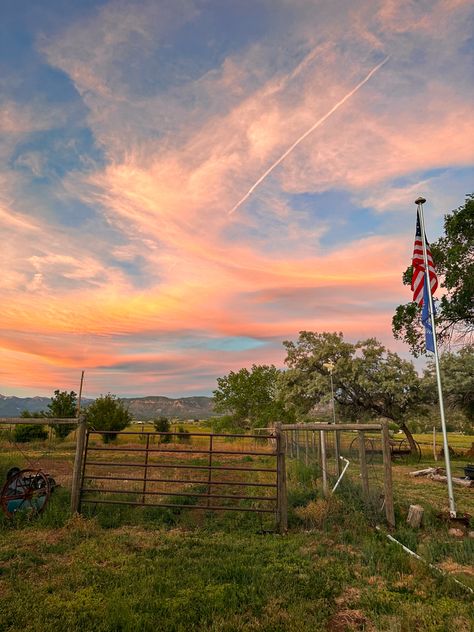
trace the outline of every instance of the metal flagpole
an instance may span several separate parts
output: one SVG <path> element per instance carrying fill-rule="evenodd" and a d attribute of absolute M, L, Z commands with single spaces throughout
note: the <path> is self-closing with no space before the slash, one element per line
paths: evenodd
<path fill-rule="evenodd" d="M 333 423 L 336 424 L 335 404 L 334 393 L 333 372 L 335 367 L 335 363 L 331 360 L 330 360 L 322 365 L 326 368 L 330 375 L 331 390 L 332 404 L 332 411 Z M 340 443 L 338 431 L 334 431 L 334 439 L 335 443 L 334 446 L 335 450 L 336 470 L 336 475 L 339 476 L 340 474 Z"/>
<path fill-rule="evenodd" d="M 433 300 L 429 272 L 426 244 L 426 237 L 423 210 L 423 205 L 427 199 L 420 197 L 414 201 L 418 208 L 418 213 L 420 224 L 425 272 L 424 282 L 428 281 L 428 288 L 429 312 L 432 328 L 434 352 L 439 403 L 443 441 L 445 463 L 449 501 L 449 513 L 452 518 L 456 518 L 456 512 L 453 489 L 449 450 L 444 410 L 444 406 L 438 350 L 435 324 Z"/>

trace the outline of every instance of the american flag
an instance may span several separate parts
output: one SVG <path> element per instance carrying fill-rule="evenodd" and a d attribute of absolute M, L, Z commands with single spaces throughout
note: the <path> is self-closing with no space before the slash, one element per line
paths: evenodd
<path fill-rule="evenodd" d="M 423 255 L 423 249 L 419 216 L 417 211 L 416 232 L 414 246 L 412 261 L 413 270 L 411 288 L 413 291 L 413 301 L 417 303 L 420 307 L 423 305 L 423 290 L 425 269 Z M 431 292 L 432 296 L 438 287 L 438 281 L 431 253 L 425 237 Z"/>

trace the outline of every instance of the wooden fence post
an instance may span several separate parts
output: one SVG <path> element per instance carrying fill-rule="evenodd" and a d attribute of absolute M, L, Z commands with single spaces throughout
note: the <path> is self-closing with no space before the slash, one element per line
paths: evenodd
<path fill-rule="evenodd" d="M 281 428 L 281 423 L 277 422 L 275 425 L 277 444 L 277 504 L 278 526 L 280 533 L 285 533 L 287 530 L 288 522 L 287 513 L 288 515 L 287 498 L 286 473 L 285 452 L 285 447 L 286 439 L 285 434 Z"/>
<path fill-rule="evenodd" d="M 309 449 L 309 439 L 308 430 L 305 430 L 305 465 L 308 466 L 308 461 L 309 453 L 308 455 Z"/>
<path fill-rule="evenodd" d="M 323 492 L 324 497 L 328 497 L 328 491 L 327 466 L 326 443 L 326 439 L 324 431 L 320 431 L 321 460 L 321 461 Z"/>
<path fill-rule="evenodd" d="M 340 454 L 340 434 L 338 431 L 334 431 L 334 436 L 335 458 L 335 473 L 337 477 L 339 477 L 341 473 Z"/>
<path fill-rule="evenodd" d="M 360 462 L 361 479 L 363 494 L 365 501 L 368 501 L 369 497 L 369 484 L 367 462 L 366 458 L 365 441 L 365 433 L 359 430 L 358 435 L 359 452 Z"/>
<path fill-rule="evenodd" d="M 80 491 L 82 470 L 84 454 L 84 450 L 86 431 L 86 422 L 83 416 L 78 419 L 78 425 L 76 435 L 76 447 L 73 471 L 71 493 L 71 510 L 72 514 L 78 513 L 79 509 Z"/>
<path fill-rule="evenodd" d="M 395 527 L 395 518 L 393 498 L 392 472 L 391 461 L 391 455 L 389 439 L 389 430 L 387 421 L 383 421 L 381 430 L 382 442 L 384 473 L 384 485 L 385 509 L 387 522 L 390 527 Z"/>

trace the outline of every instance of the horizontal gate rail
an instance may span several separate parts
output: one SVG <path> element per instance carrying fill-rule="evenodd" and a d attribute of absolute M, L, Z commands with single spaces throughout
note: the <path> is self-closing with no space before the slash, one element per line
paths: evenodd
<path fill-rule="evenodd" d="M 106 448 L 98 446 L 89 446 L 88 451 L 116 452 L 120 451 L 127 452 L 146 452 L 150 453 L 173 454 L 177 453 L 184 454 L 209 454 L 211 450 L 187 449 L 173 449 L 145 448 L 126 448 L 118 447 Z M 246 451 L 216 450 L 212 449 L 212 454 L 224 454 L 240 456 L 275 456 L 275 452 Z"/>
<path fill-rule="evenodd" d="M 239 511 L 259 513 L 270 513 L 275 514 L 275 509 L 254 508 L 238 506 L 195 505 L 183 504 L 147 503 L 145 504 L 141 502 L 98 499 L 82 499 L 82 503 L 97 504 L 114 504 L 149 507 L 166 508 L 174 508 L 197 509 L 212 511 Z"/>
<path fill-rule="evenodd" d="M 122 477 L 100 476 L 84 476 L 82 480 L 108 480 L 121 481 L 156 482 L 179 483 L 208 484 L 208 480 L 184 479 L 149 478 L 128 477 L 126 478 Z M 244 482 L 240 481 L 220 481 L 212 480 L 212 485 L 240 486 L 263 487 L 277 488 L 277 483 L 272 483 Z"/>
<path fill-rule="evenodd" d="M 91 434 L 106 435 L 116 435 L 120 434 L 120 436 L 127 435 L 144 436 L 148 435 L 159 436 L 170 436 L 201 437 L 211 437 L 216 438 L 220 437 L 225 438 L 242 438 L 246 439 L 253 438 L 263 440 L 261 439 L 273 438 L 270 434 L 269 436 L 254 434 L 236 434 L 216 433 L 168 432 L 162 432 L 148 431 L 144 432 L 140 431 L 119 431 L 102 431 L 91 429 L 88 431 L 90 436 Z"/>
<path fill-rule="evenodd" d="M 190 492 L 185 492 L 145 491 L 145 495 L 181 496 L 193 497 L 214 498 L 238 499 L 251 500 L 276 501 L 277 497 L 268 497 L 240 495 L 211 494 L 199 492 L 194 493 Z M 82 492 L 97 493 L 136 494 L 143 494 L 143 490 L 122 490 L 99 488 L 82 488 Z"/>
<path fill-rule="evenodd" d="M 236 466 L 193 465 L 179 464 L 147 463 L 147 468 L 169 468 L 173 469 L 178 468 L 184 469 L 215 470 L 236 471 L 259 472 L 270 472 L 277 473 L 277 468 L 251 468 Z M 142 468 L 146 467 L 144 463 L 128 462 L 112 462 L 92 461 L 88 461 L 87 465 L 114 467 L 138 467 Z"/>

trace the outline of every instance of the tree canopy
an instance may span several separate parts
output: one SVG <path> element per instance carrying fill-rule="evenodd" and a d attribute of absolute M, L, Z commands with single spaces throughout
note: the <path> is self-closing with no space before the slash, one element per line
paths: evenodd
<path fill-rule="evenodd" d="M 54 391 L 54 395 L 48 405 L 47 417 L 60 418 L 75 418 L 77 413 L 77 394 L 73 391 L 61 391 L 58 389 Z M 73 424 L 53 424 L 51 425 L 57 437 L 64 438 L 74 429 L 75 425 Z"/>
<path fill-rule="evenodd" d="M 230 413 L 241 426 L 247 423 L 253 427 L 264 427 L 269 423 L 288 417 L 278 396 L 278 380 L 280 372 L 274 365 L 254 365 L 250 369 L 243 368 L 236 372 L 232 371 L 226 376 L 217 378 L 218 388 L 213 391 L 214 403 L 214 411 L 224 413 Z"/>
<path fill-rule="evenodd" d="M 466 197 L 465 204 L 445 215 L 444 224 L 444 235 L 430 246 L 437 273 L 441 281 L 441 288 L 446 292 L 437 303 L 437 335 L 440 343 L 456 338 L 470 341 L 474 328 L 474 193 Z M 392 321 L 392 328 L 395 338 L 405 341 L 415 356 L 425 352 L 424 335 L 420 317 L 420 308 L 413 302 L 398 306 Z M 403 275 L 403 283 L 410 286 L 412 274 L 411 265 Z"/>
<path fill-rule="evenodd" d="M 116 438 L 117 433 L 127 427 L 132 420 L 132 415 L 121 400 L 117 399 L 115 395 L 109 393 L 99 397 L 86 408 L 84 415 L 87 425 L 97 430 L 109 431 L 110 434 L 103 435 L 104 442 L 108 442 Z"/>
<path fill-rule="evenodd" d="M 329 390 L 329 372 L 324 365 L 331 361 L 334 365 L 333 371 L 334 393 L 339 415 L 349 419 L 366 419 L 382 417 L 392 420 L 404 431 L 410 443 L 412 439 L 407 423 L 409 416 L 419 410 L 422 402 L 422 390 L 421 381 L 412 363 L 402 359 L 395 353 L 388 350 L 376 339 L 372 338 L 352 344 L 344 341 L 342 333 L 320 333 L 301 331 L 297 342 L 287 341 L 283 343 L 287 351 L 286 363 L 289 368 L 281 377 L 281 386 L 286 406 L 294 409 L 299 416 L 309 413 L 315 405 L 328 398 Z"/>

